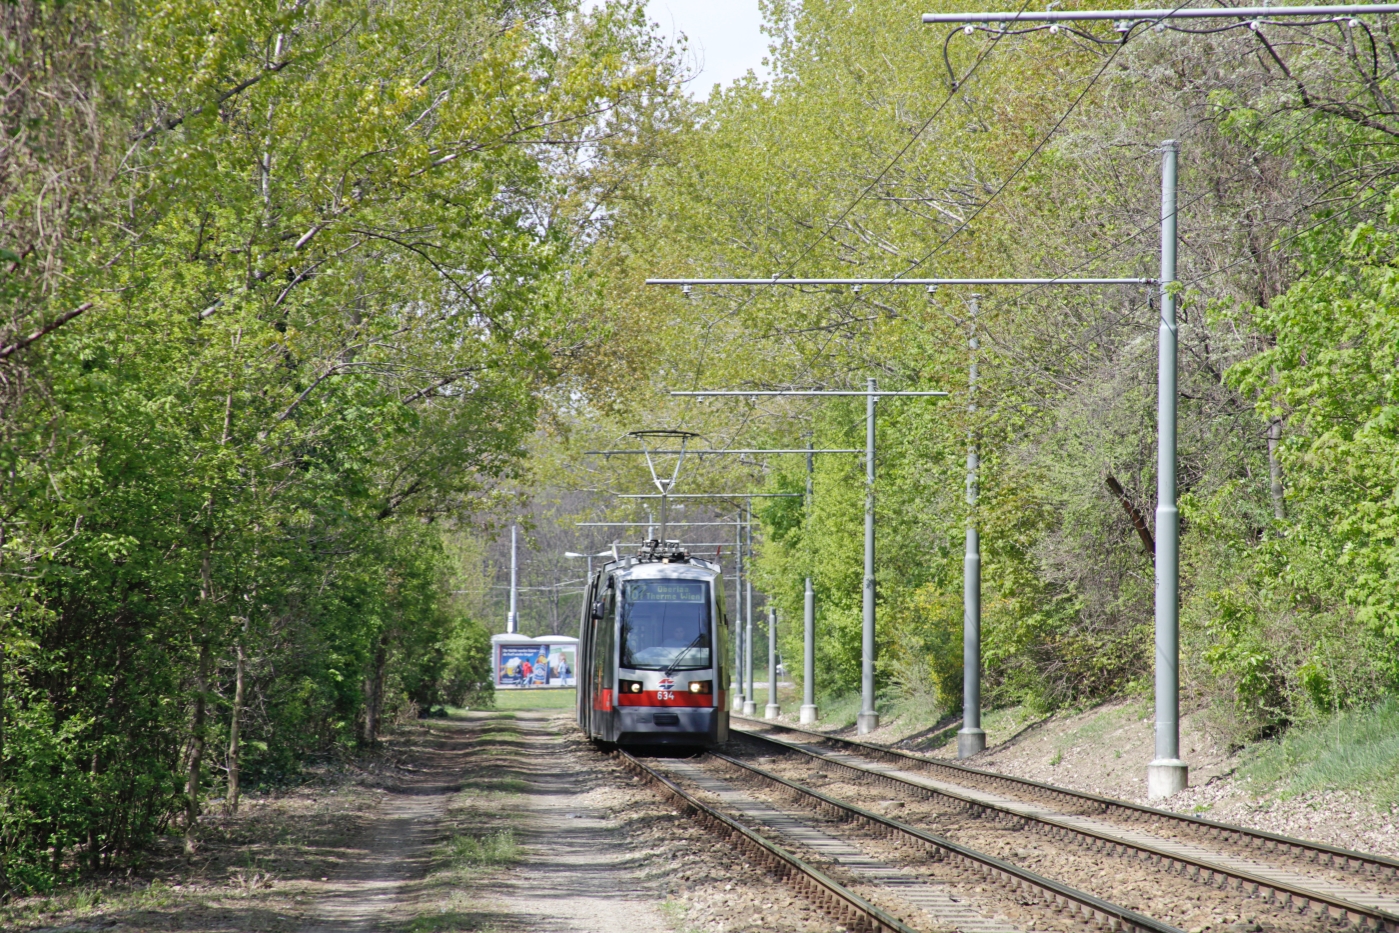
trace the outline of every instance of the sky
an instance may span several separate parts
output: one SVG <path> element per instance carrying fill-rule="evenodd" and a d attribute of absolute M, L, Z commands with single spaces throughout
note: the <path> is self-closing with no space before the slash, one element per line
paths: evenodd
<path fill-rule="evenodd" d="M 768 37 L 761 32 L 762 20 L 757 0 L 648 0 L 648 15 L 657 24 L 661 34 L 670 38 L 682 33 L 688 37 L 692 65 L 700 69 L 698 77 L 686 86 L 691 97 L 705 99 L 714 83 L 727 85 L 751 68 L 761 79 L 768 74 L 761 61 L 767 53 Z"/>

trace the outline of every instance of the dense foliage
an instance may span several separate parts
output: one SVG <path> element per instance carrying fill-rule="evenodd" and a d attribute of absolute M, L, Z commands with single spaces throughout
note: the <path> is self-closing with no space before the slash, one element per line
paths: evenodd
<path fill-rule="evenodd" d="M 516 474 L 545 387 L 594 336 L 565 294 L 575 249 L 596 233 L 597 191 L 616 182 L 653 119 L 663 119 L 671 68 L 630 6 L 600 7 L 587 14 L 553 3 L 444 3 L 436 0 L 348 3 L 20 3 L 0 7 L 6 53 L 0 276 L 7 316 L 0 324 L 0 502 L 0 890 L 40 889 L 79 867 L 111 865 L 175 822 L 196 847 L 199 812 L 211 796 L 236 809 L 241 780 L 279 780 L 311 756 L 375 740 L 389 718 L 469 698 L 487 681 L 486 628 L 453 593 L 460 567 L 448 558 L 450 529 L 487 517 L 498 485 Z"/>
<path fill-rule="evenodd" d="M 899 3 L 772 3 L 773 78 L 714 90 L 698 123 L 654 170 L 652 185 L 621 214 L 614 238 L 589 258 L 627 323 L 614 365 L 655 390 L 618 392 L 618 411 L 597 406 L 588 444 L 631 427 L 668 425 L 703 432 L 714 446 L 863 447 L 862 405 L 786 399 L 664 399 L 666 389 L 805 386 L 950 389 L 952 400 L 880 402 L 878 503 L 879 677 L 886 696 L 919 696 L 944 713 L 960 707 L 965 452 L 972 436 L 979 445 L 985 672 L 990 703 L 1079 704 L 1146 686 L 1152 670 L 1153 569 L 1149 543 L 1155 507 L 1156 302 L 1146 289 L 983 288 L 974 323 L 970 289 L 695 288 L 687 295 L 640 287 L 643 276 L 1155 275 L 1162 139 L 1182 145 L 1180 436 L 1186 702 L 1207 708 L 1231 741 L 1270 734 L 1292 721 L 1375 700 L 1397 685 L 1392 454 L 1392 220 L 1385 210 L 1394 176 L 1393 84 L 1396 55 L 1388 21 L 1304 23 L 1196 35 L 1172 29 L 1009 34 L 930 30 Z M 817 456 L 811 500 L 761 505 L 760 588 L 782 609 L 785 656 L 799 658 L 802 578 L 813 576 L 818 597 L 817 689 L 832 696 L 858 687 L 863 466 L 856 455 Z M 806 469 L 798 456 L 744 464 L 690 461 L 685 489 L 802 491 Z M 596 487 L 635 491 L 640 478 L 611 463 L 598 469 Z M 976 408 L 965 396 L 972 332 L 981 342 Z"/>
<path fill-rule="evenodd" d="M 17 0 L 0 6 L 0 308 L 0 891 L 41 889 L 81 869 L 114 865 L 170 830 L 196 848 L 201 807 L 236 807 L 243 782 L 281 780 L 317 756 L 376 741 L 387 721 L 443 703 L 473 702 L 486 677 L 495 527 L 518 516 L 549 574 L 528 630 L 568 631 L 578 570 L 576 517 L 645 519 L 609 495 L 650 488 L 641 459 L 585 458 L 631 428 L 687 427 L 713 446 L 863 447 L 864 403 L 847 399 L 670 398 L 671 388 L 813 386 L 948 389 L 949 400 L 882 400 L 878 428 L 879 680 L 885 696 L 917 697 L 926 716 L 960 705 L 962 539 L 968 519 L 982 532 L 987 699 L 1053 708 L 1135 690 L 1151 675 L 1157 306 L 1143 288 L 947 289 L 697 288 L 687 295 L 643 286 L 648 275 L 1154 275 L 1161 139 L 1182 143 L 1181 407 L 1182 610 L 1187 698 L 1238 741 L 1386 696 L 1399 684 L 1396 343 L 1395 48 L 1385 18 L 1194 34 L 1171 30 L 941 34 L 889 1 L 768 3 L 772 78 L 741 80 L 697 103 L 679 96 L 681 50 L 658 41 L 634 2 L 585 7 L 532 0 L 174 3 Z M 757 508 L 757 589 L 788 620 L 800 619 L 803 578 L 814 578 L 819 610 L 816 677 L 828 697 L 858 683 L 864 466 L 854 454 L 821 454 L 810 477 L 802 457 L 687 460 L 678 491 L 804 491 Z M 965 505 L 965 456 L 974 441 L 983 460 L 976 514 Z M 980 375 L 975 400 L 966 397 L 973 336 Z M 800 657 L 796 626 L 783 626 L 784 655 Z M 689 518 L 733 517 L 692 504 Z M 730 541 L 732 524 L 697 535 Z"/>

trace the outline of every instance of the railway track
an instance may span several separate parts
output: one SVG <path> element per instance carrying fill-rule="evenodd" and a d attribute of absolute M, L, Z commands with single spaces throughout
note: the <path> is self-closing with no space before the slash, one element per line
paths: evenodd
<path fill-rule="evenodd" d="M 772 841 L 745 827 L 717 809 L 709 806 L 683 789 L 666 775 L 619 748 L 616 753 L 628 770 L 651 783 L 681 811 L 696 818 L 708 829 L 735 842 L 757 864 L 762 865 L 816 903 L 825 911 L 849 923 L 855 930 L 873 933 L 918 933 L 910 927 Z"/>
<path fill-rule="evenodd" d="M 1013 864 L 784 779 L 727 755 L 713 753 L 709 756 L 792 794 L 808 799 L 839 821 L 852 823 L 879 836 L 892 837 L 923 852 L 924 857 L 966 872 L 979 882 L 995 884 L 1059 917 L 1078 918 L 1084 925 L 1125 933 L 1183 933 L 1178 928 L 1093 896 Z M 617 753 L 628 769 L 651 782 L 685 812 L 698 817 L 708 828 L 732 839 L 758 861 L 822 906 L 863 930 L 915 933 L 907 920 L 879 907 L 764 836 L 689 793 L 666 774 L 620 749 Z M 974 923 L 957 923 L 958 929 L 974 929 Z M 684 771 L 686 764 L 672 764 Z"/>
<path fill-rule="evenodd" d="M 880 746 L 765 722 L 759 724 L 840 748 L 838 752 L 807 742 L 789 741 L 749 729 L 735 730 L 735 734 L 783 752 L 801 755 L 859 781 L 884 785 L 915 796 L 937 798 L 939 802 L 1110 855 L 1132 857 L 1205 884 L 1228 888 L 1286 907 L 1392 933 L 1399 930 L 1399 898 L 1297 873 L 1207 847 L 1171 839 L 1095 817 L 1063 812 L 1034 802 L 1043 799 L 1098 815 L 1115 814 L 1121 822 L 1180 828 L 1245 842 L 1264 854 L 1279 852 L 1332 867 L 1343 864 L 1352 871 L 1392 880 L 1395 860 L 1224 824 L 939 761 Z M 987 788 L 1011 792 L 1014 798 L 995 793 Z"/>

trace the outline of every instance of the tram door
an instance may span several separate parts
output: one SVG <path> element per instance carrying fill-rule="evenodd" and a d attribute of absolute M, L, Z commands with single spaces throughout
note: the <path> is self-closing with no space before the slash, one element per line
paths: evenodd
<path fill-rule="evenodd" d="M 590 674 L 592 709 L 592 734 L 606 741 L 613 741 L 615 737 L 615 727 L 613 714 L 616 670 L 615 645 L 616 619 L 616 591 L 615 580 L 609 577 L 606 582 L 606 589 L 602 591 L 603 615 L 597 622 L 593 640 L 592 668 Z"/>
<path fill-rule="evenodd" d="M 580 621 L 578 648 L 575 664 L 577 675 L 576 706 L 576 720 L 581 730 L 587 735 L 592 735 L 591 698 L 590 700 L 592 661 L 592 640 L 595 627 L 592 613 L 596 597 L 598 575 L 589 578 L 584 597 Z"/>
<path fill-rule="evenodd" d="M 729 667 L 731 663 L 729 619 L 727 613 L 724 596 L 723 578 L 716 578 L 713 587 L 717 609 L 715 630 L 714 649 L 711 653 L 714 666 L 714 688 L 716 696 L 716 709 L 726 712 L 731 674 Z"/>

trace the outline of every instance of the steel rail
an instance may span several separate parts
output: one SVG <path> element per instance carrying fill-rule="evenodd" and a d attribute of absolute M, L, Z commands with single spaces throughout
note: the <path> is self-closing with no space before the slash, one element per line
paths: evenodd
<path fill-rule="evenodd" d="M 1088 805 L 1103 813 L 1114 813 L 1127 819 L 1172 823 L 1204 832 L 1207 837 L 1233 837 L 1267 851 L 1275 849 L 1300 857 L 1306 855 L 1323 865 L 1399 877 L 1399 859 L 1368 853 L 1169 811 L 1117 799 L 974 768 L 949 761 L 928 758 L 878 744 L 843 738 L 788 725 L 750 719 L 731 714 L 734 718 L 799 734 L 887 760 L 913 765 L 923 770 L 950 772 L 965 781 L 1007 786 L 1019 792 L 1060 799 L 1080 805 Z M 749 730 L 741 730 L 744 735 L 759 735 Z"/>
<path fill-rule="evenodd" d="M 918 933 L 914 929 L 774 843 L 692 796 L 670 779 L 619 748 L 616 753 L 628 770 L 655 784 L 681 808 L 696 814 L 706 829 L 734 840 L 747 849 L 754 861 L 765 866 L 837 918 L 851 922 L 856 929 L 873 933 Z"/>
<path fill-rule="evenodd" d="M 947 860 L 986 875 L 993 880 L 1023 890 L 1028 889 L 1042 895 L 1058 908 L 1072 903 L 1086 919 L 1126 933 L 1182 933 L 1178 928 L 1091 895 L 1049 878 L 896 820 L 888 818 L 801 784 L 788 780 L 725 754 L 711 751 L 710 756 L 816 802 L 818 807 L 832 810 L 837 817 L 850 817 L 881 834 L 898 833 L 932 850 L 935 861 Z"/>
<path fill-rule="evenodd" d="M 1215 887 L 1232 883 L 1235 889 L 1262 900 L 1345 920 L 1363 926 L 1367 920 L 1375 929 L 1391 933 L 1399 928 L 1399 915 L 1307 888 L 1268 878 L 1211 861 L 1203 860 L 1037 814 L 1028 814 L 938 788 L 931 788 L 900 777 L 827 757 L 783 740 L 745 731 L 741 734 L 809 757 L 828 767 L 843 769 L 874 783 L 883 783 L 927 797 L 941 797 L 955 802 L 977 815 L 985 814 L 1065 840 L 1087 845 L 1091 850 L 1113 855 L 1129 853 L 1148 862 L 1167 866 L 1169 871 Z"/>

